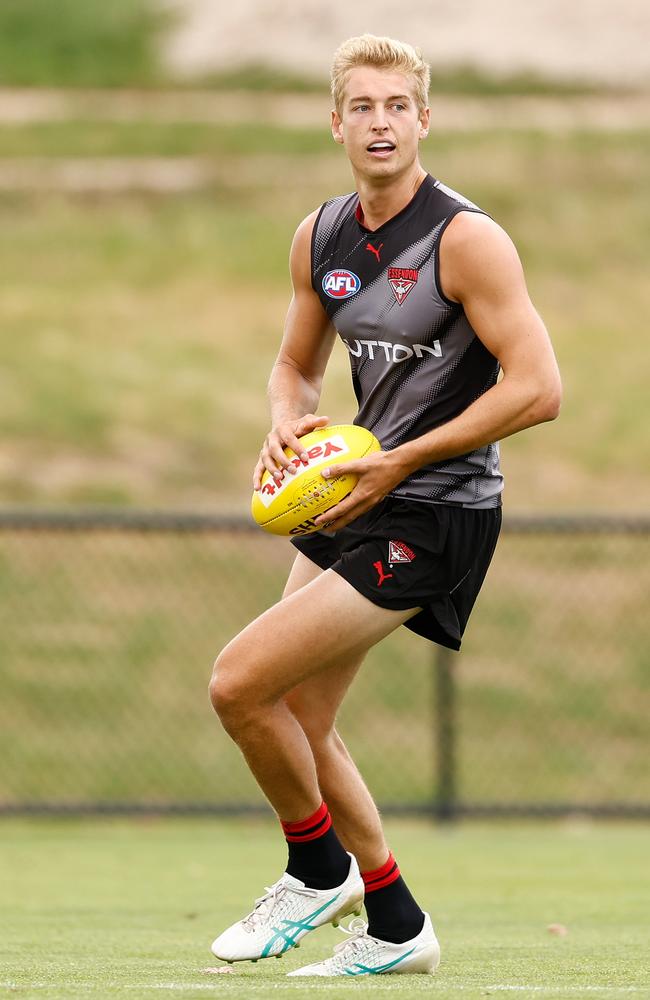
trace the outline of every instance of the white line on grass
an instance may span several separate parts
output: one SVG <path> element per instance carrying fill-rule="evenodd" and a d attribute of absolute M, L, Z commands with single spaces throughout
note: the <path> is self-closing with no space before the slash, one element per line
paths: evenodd
<path fill-rule="evenodd" d="M 650 986 L 623 986 L 588 984 L 582 985 L 559 984 L 553 985 L 492 984 L 488 985 L 476 984 L 469 986 L 446 982 L 441 979 L 433 982 L 427 978 L 422 984 L 430 994 L 440 990 L 462 992 L 470 991 L 484 995 L 496 992 L 511 992 L 552 993 L 565 995 L 592 992 L 600 992 L 612 996 L 626 994 L 648 994 Z M 296 987 L 308 988 L 309 992 L 334 990 L 338 987 L 349 989 L 350 979 L 343 977 L 334 981 L 329 979 L 322 982 L 307 982 L 303 978 L 289 983 L 284 979 L 274 982 L 265 979 L 258 982 L 246 982 L 246 991 L 251 993 Z M 110 983 L 113 988 L 128 990 L 204 991 L 215 990 L 217 983 L 212 979 L 208 983 L 188 982 L 184 983 L 170 982 L 128 984 Z M 404 983 L 401 977 L 391 977 L 390 980 L 373 978 L 373 991 L 404 991 Z M 56 985 L 51 982 L 38 981 L 34 982 L 0 981 L 0 989 L 16 990 L 25 988 L 42 989 Z M 102 983 L 94 982 L 74 982 L 75 989 L 96 989 Z M 366 983 L 368 977 L 358 977 Z M 237 983 L 240 987 L 243 981 L 239 979 Z"/>
<path fill-rule="evenodd" d="M 560 993 L 602 992 L 611 995 L 637 993 L 647 995 L 649 986 L 581 985 L 566 985 L 561 983 L 549 985 L 495 984 L 486 985 L 478 984 L 470 986 L 459 984 L 451 984 L 440 979 L 433 982 L 427 979 L 422 981 L 422 987 L 426 986 L 428 992 L 435 992 L 439 990 L 469 991 L 487 994 L 494 992 L 515 992 Z M 273 982 L 265 980 L 256 983 L 248 981 L 245 988 L 249 992 L 264 991 L 302 986 L 310 991 L 321 990 L 332 991 L 335 987 L 349 988 L 350 979 L 342 977 L 334 981 L 329 979 L 324 982 L 307 982 L 303 979 L 289 983 L 284 980 Z M 215 989 L 215 983 L 213 979 L 210 983 L 159 983 L 131 985 L 125 985 L 124 989 L 138 989 L 175 990 L 182 991 Z M 403 991 L 405 985 L 400 977 L 391 977 L 390 980 L 373 978 L 373 990 L 386 991 Z M 357 977 L 366 981 L 368 977 Z M 243 981 L 239 980 L 240 987 Z"/>

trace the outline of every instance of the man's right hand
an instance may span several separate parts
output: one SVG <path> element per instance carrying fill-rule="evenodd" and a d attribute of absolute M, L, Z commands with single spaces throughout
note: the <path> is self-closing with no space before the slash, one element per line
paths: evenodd
<path fill-rule="evenodd" d="M 307 462 L 307 455 L 301 448 L 299 439 L 317 428 L 326 426 L 329 422 L 329 417 L 309 413 L 297 419 L 281 422 L 269 432 L 262 447 L 259 458 L 254 471 L 253 482 L 254 490 L 258 491 L 261 487 L 262 476 L 266 470 L 278 481 L 282 478 L 283 472 L 286 468 L 293 474 L 296 470 L 284 451 L 285 446 L 291 448 L 303 461 Z"/>

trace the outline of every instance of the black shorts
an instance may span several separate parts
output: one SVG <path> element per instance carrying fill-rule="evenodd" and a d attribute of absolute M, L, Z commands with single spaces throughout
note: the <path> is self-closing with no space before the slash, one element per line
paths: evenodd
<path fill-rule="evenodd" d="M 475 509 L 416 501 L 388 496 L 376 506 L 336 533 L 327 535 L 323 531 L 291 539 L 293 545 L 323 570 L 331 568 L 345 579 L 360 593 L 378 606 L 396 610 L 420 607 L 421 611 L 404 624 L 414 632 L 451 649 L 458 650 L 468 620 L 493 555 L 501 525 L 501 508 Z"/>

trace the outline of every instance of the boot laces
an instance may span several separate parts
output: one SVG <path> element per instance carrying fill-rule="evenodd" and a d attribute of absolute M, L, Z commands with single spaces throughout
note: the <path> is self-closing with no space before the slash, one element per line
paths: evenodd
<path fill-rule="evenodd" d="M 315 889 L 286 884 L 283 875 L 272 887 L 265 887 L 265 894 L 256 900 L 253 910 L 241 922 L 243 927 L 247 932 L 251 932 L 269 920 L 277 903 L 287 891 L 300 895 L 312 897 L 318 895 Z"/>
<path fill-rule="evenodd" d="M 349 950 L 356 953 L 365 939 L 368 939 L 367 929 L 368 925 L 361 917 L 354 917 L 346 929 L 342 924 L 338 929 L 347 936 L 347 940 L 340 941 L 334 948 L 334 954 L 340 954 L 342 960 L 345 957 L 343 953 Z"/>

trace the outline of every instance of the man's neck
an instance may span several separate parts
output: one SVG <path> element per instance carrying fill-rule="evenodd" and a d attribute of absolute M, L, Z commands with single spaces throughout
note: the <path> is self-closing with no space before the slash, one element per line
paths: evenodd
<path fill-rule="evenodd" d="M 398 214 L 413 198 L 421 184 L 427 175 L 425 170 L 417 163 L 415 169 L 402 177 L 387 179 L 384 183 L 359 177 L 356 178 L 359 197 L 363 214 L 363 223 L 366 228 L 373 231 Z"/>

